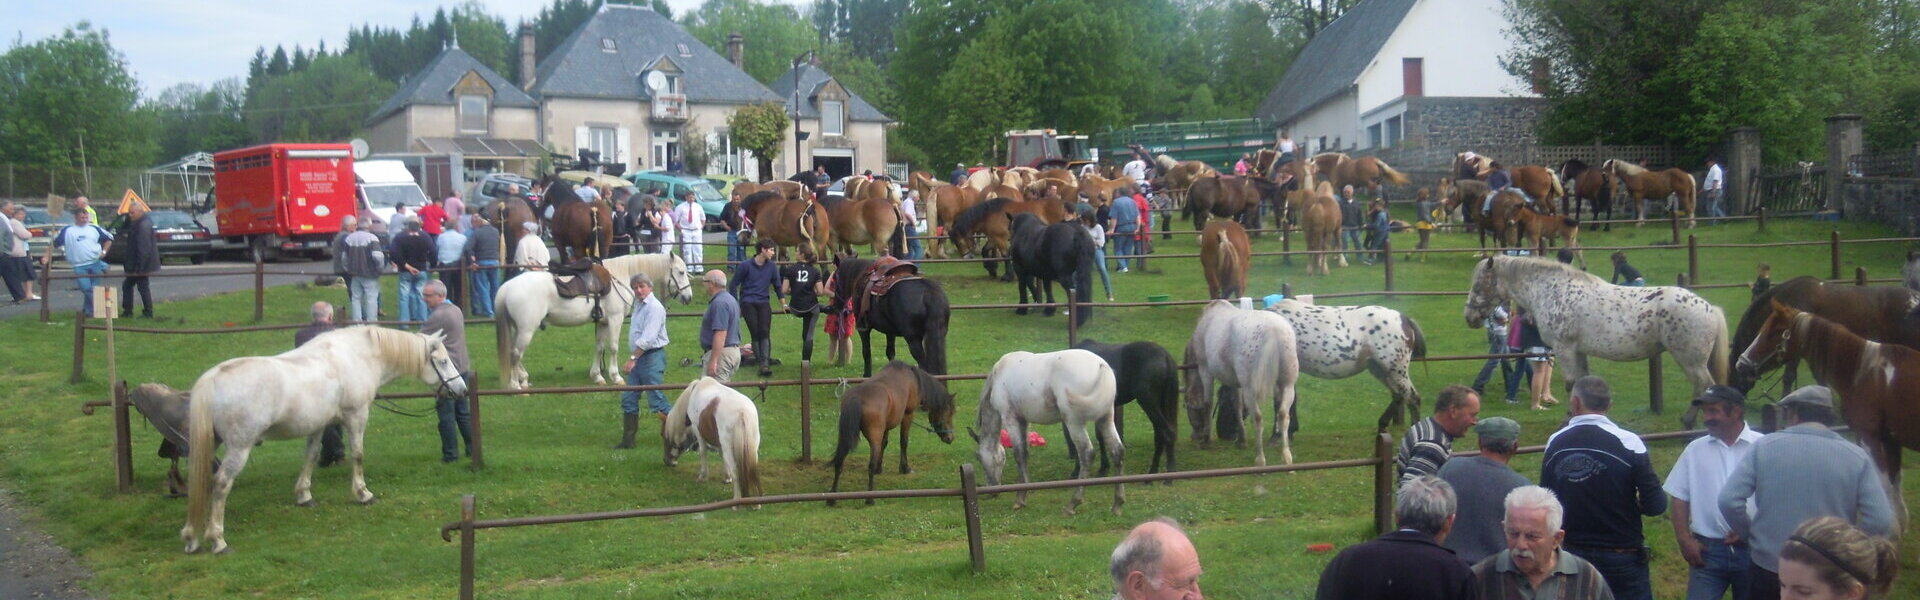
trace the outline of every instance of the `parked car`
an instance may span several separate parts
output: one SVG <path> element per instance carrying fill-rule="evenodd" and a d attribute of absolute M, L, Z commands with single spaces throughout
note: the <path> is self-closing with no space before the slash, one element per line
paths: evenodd
<path fill-rule="evenodd" d="M 149 218 L 153 220 L 157 248 L 162 260 L 172 257 L 185 257 L 193 264 L 203 264 L 212 249 L 211 233 L 188 213 L 174 210 L 156 210 L 149 213 Z M 105 259 L 107 263 L 120 264 L 124 262 L 127 245 L 123 243 L 115 243 L 108 247 Z M 126 215 L 119 215 L 111 219 L 107 229 L 120 237 L 127 223 Z"/>
<path fill-rule="evenodd" d="M 724 195 L 705 179 L 688 174 L 659 171 L 648 171 L 628 175 L 627 179 L 642 189 L 660 188 L 667 196 L 677 202 L 686 191 L 692 190 L 707 217 L 707 224 L 713 225 L 718 223 L 728 201 L 728 197 Z"/>
<path fill-rule="evenodd" d="M 71 214 L 63 212 L 56 217 L 49 214 L 45 208 L 27 207 L 24 222 L 31 234 L 28 244 L 29 255 L 37 259 L 43 254 L 54 236 L 59 234 L 65 227 L 74 223 Z M 56 252 L 56 258 L 63 258 L 60 253 Z"/>
<path fill-rule="evenodd" d="M 509 173 L 488 173 L 470 187 L 463 200 L 468 211 L 476 213 L 508 196 L 509 185 L 518 185 L 522 195 L 529 194 L 532 188 L 533 181 L 520 175 Z"/>
<path fill-rule="evenodd" d="M 745 178 L 737 175 L 719 174 L 710 174 L 702 177 L 724 198 L 731 198 L 734 185 L 741 181 L 745 181 Z"/>

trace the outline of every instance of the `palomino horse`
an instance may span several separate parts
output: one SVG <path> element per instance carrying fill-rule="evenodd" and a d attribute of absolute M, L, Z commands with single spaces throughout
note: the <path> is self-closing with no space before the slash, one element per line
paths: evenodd
<path fill-rule="evenodd" d="M 509 389 L 526 389 L 530 383 L 523 357 L 536 332 L 545 325 L 564 326 L 594 325 L 596 342 L 589 370 L 592 381 L 597 384 L 622 378 L 618 366 L 627 341 L 623 324 L 635 301 L 628 282 L 635 273 L 646 273 L 652 279 L 655 293 L 662 298 L 673 297 L 683 304 L 691 303 L 692 293 L 686 265 L 682 258 L 673 254 L 636 254 L 607 259 L 601 263 L 611 276 L 609 293 L 597 301 L 600 319 L 594 319 L 596 300 L 583 295 L 567 299 L 560 298 L 553 274 L 546 271 L 528 270 L 502 284 L 495 297 L 495 318 L 499 342 L 505 346 L 497 348 L 502 385 Z"/>
<path fill-rule="evenodd" d="M 1160 175 L 1154 185 L 1176 193 L 1186 191 L 1201 178 L 1219 174 L 1214 168 L 1202 161 L 1192 160 L 1178 161 L 1167 155 L 1161 154 L 1154 157 Z"/>
<path fill-rule="evenodd" d="M 295 505 L 312 506 L 311 475 L 321 449 L 323 432 L 330 423 L 343 424 L 348 445 L 353 500 L 370 505 L 376 498 L 367 488 L 362 461 L 364 435 L 370 406 L 380 386 L 408 374 L 445 395 L 465 395 L 466 383 L 439 334 L 422 334 L 361 325 L 324 333 L 299 348 L 274 356 L 240 357 L 221 362 L 199 377 L 192 389 L 187 432 L 189 439 L 188 519 L 181 532 L 187 554 L 197 552 L 203 535 L 215 554 L 226 552 L 224 514 L 229 493 L 256 445 L 263 440 L 306 438 L 305 460 L 295 483 Z M 216 440 L 226 443 L 227 451 L 216 475 L 213 468 Z"/>
<path fill-rule="evenodd" d="M 1047 225 L 1031 214 L 1011 214 L 1009 268 L 1017 277 L 1021 308 L 1015 310 L 1016 314 L 1028 314 L 1025 308 L 1030 294 L 1035 303 L 1041 302 L 1042 294 L 1049 306 L 1042 311 L 1047 316 L 1055 315 L 1053 284 L 1061 285 L 1063 298 L 1070 292 L 1075 301 L 1083 304 L 1070 311 L 1076 325 L 1084 324 L 1093 310 L 1086 303 L 1091 302 L 1092 273 L 1099 268 L 1095 260 L 1096 249 L 1087 229 L 1076 222 L 1064 222 Z"/>
<path fill-rule="evenodd" d="M 1263 204 L 1270 205 L 1282 202 L 1283 195 L 1280 185 L 1261 177 L 1217 175 L 1199 177 L 1188 191 L 1188 201 L 1182 213 L 1192 216 L 1195 230 L 1201 230 L 1209 216 L 1233 219 L 1248 227 L 1256 227 L 1260 224 L 1259 211 Z"/>
<path fill-rule="evenodd" d="M 1178 382 L 1179 368 L 1165 348 L 1154 342 L 1140 341 L 1124 344 L 1106 344 L 1090 339 L 1084 339 L 1073 347 L 1097 354 L 1113 370 L 1116 380 L 1114 415 L 1116 429 L 1124 438 L 1124 404 L 1136 401 L 1148 418 L 1154 430 L 1154 450 L 1149 473 L 1160 472 L 1161 456 L 1165 455 L 1167 471 L 1175 471 L 1174 450 L 1177 443 L 1177 426 L 1180 407 Z M 1108 466 L 1106 456 L 1101 456 L 1103 472 Z"/>
<path fill-rule="evenodd" d="M 1298 341 L 1297 352 L 1301 372 L 1321 379 L 1334 380 L 1348 378 L 1365 370 L 1385 386 L 1392 396 L 1391 402 L 1378 420 L 1379 431 L 1386 432 L 1389 426 L 1420 419 L 1421 398 L 1410 377 L 1410 362 L 1427 354 L 1424 335 L 1414 320 L 1393 309 L 1377 306 L 1311 306 L 1288 297 L 1267 309 L 1284 317 L 1293 327 Z"/>
<path fill-rule="evenodd" d="M 558 261 L 564 264 L 581 257 L 605 258 L 609 255 L 613 234 L 611 210 L 605 202 L 598 200 L 587 202 L 578 197 L 572 188 L 564 184 L 550 187 L 544 203 L 551 209 L 551 216 L 548 221 L 549 228 L 559 254 Z"/>
<path fill-rule="evenodd" d="M 977 192 L 986 192 L 991 188 L 1002 183 L 1001 167 L 989 167 L 972 172 L 967 178 L 964 185 L 973 189 Z"/>
<path fill-rule="evenodd" d="M 1208 442 L 1207 424 L 1211 421 L 1214 383 L 1237 389 L 1239 398 L 1237 421 L 1253 418 L 1253 433 L 1263 431 L 1263 406 L 1270 400 L 1274 403 L 1275 417 L 1274 434 L 1282 439 L 1283 458 L 1288 465 L 1292 463 L 1289 436 L 1284 434 L 1295 395 L 1295 386 L 1300 367 L 1293 326 L 1283 317 L 1274 312 L 1240 309 L 1225 300 L 1214 300 L 1206 305 L 1185 350 L 1185 362 L 1197 366 L 1188 376 L 1185 399 L 1193 439 L 1204 447 Z M 1255 442 L 1256 464 L 1266 466 L 1265 444 Z"/>
<path fill-rule="evenodd" d="M 1491 171 L 1494 160 L 1489 157 L 1470 152 L 1462 152 L 1456 154 L 1452 161 L 1448 174 L 1449 178 L 1465 180 L 1475 180 L 1484 181 Z"/>
<path fill-rule="evenodd" d="M 1602 170 L 1591 166 L 1577 159 L 1570 159 L 1561 166 L 1560 176 L 1572 184 L 1571 193 L 1568 197 L 1567 208 L 1569 214 L 1577 218 L 1581 215 L 1583 203 L 1590 204 L 1593 218 L 1599 221 L 1602 211 L 1606 213 L 1606 220 L 1613 220 L 1613 195 L 1615 188 L 1614 180 Z M 1602 227 L 1610 232 L 1611 223 L 1607 223 Z"/>
<path fill-rule="evenodd" d="M 661 424 L 665 465 L 675 467 L 682 451 L 695 443 L 699 445 L 701 460 L 697 481 L 706 481 L 708 475 L 707 454 L 709 449 L 717 450 L 723 458 L 725 481 L 732 484 L 735 499 L 763 495 L 758 469 L 758 455 L 761 433 L 756 406 L 751 399 L 714 378 L 703 376 L 684 389 Z"/>
<path fill-rule="evenodd" d="M 1350 184 L 1365 189 L 1374 190 L 1377 195 L 1383 181 L 1405 186 L 1410 181 L 1404 174 L 1392 168 L 1385 162 L 1375 157 L 1353 158 L 1343 153 L 1335 152 L 1328 152 L 1313 156 L 1310 160 L 1314 165 L 1318 179 L 1332 183 L 1336 189 Z"/>
<path fill-rule="evenodd" d="M 908 464 L 908 440 L 915 410 L 925 410 L 933 432 L 945 443 L 952 444 L 955 402 L 945 386 L 924 370 L 900 361 L 893 361 L 868 380 L 847 390 L 841 399 L 838 442 L 831 464 L 835 473 L 830 492 L 837 492 L 845 460 L 864 435 L 870 450 L 868 473 L 868 491 L 874 490 L 874 478 L 881 471 L 888 433 L 895 428 L 900 429 L 899 472 L 904 475 L 912 472 Z M 835 502 L 828 499 L 827 506 L 833 506 Z M 868 499 L 865 504 L 872 505 L 874 500 Z"/>
<path fill-rule="evenodd" d="M 1869 340 L 1908 347 L 1920 350 L 1920 318 L 1909 318 L 1909 313 L 1920 304 L 1920 294 L 1900 287 L 1888 286 L 1859 286 L 1844 284 L 1827 284 L 1817 277 L 1801 276 L 1775 285 L 1755 298 L 1743 315 L 1734 331 L 1732 348 L 1739 349 L 1751 345 L 1763 322 L 1771 315 L 1773 302 L 1832 321 Z M 1750 370 L 1736 370 L 1731 377 L 1731 385 L 1751 392 L 1758 376 L 1784 365 L 1778 362 L 1764 361 L 1752 364 Z M 1785 362 L 1781 385 L 1785 389 L 1791 389 L 1799 366 L 1794 362 Z"/>
<path fill-rule="evenodd" d="M 1616 159 L 1609 159 L 1603 163 L 1601 169 L 1619 180 L 1636 207 L 1637 219 L 1644 221 L 1646 216 L 1646 200 L 1650 198 L 1662 200 L 1677 196 L 1679 203 L 1674 209 L 1673 219 L 1684 213 L 1688 221 L 1688 228 L 1693 228 L 1696 223 L 1695 205 L 1696 197 L 1695 180 L 1691 174 L 1681 169 L 1671 168 L 1660 171 L 1653 171 L 1627 161 Z"/>
<path fill-rule="evenodd" d="M 845 198 L 828 195 L 820 203 L 826 208 L 834 233 L 833 237 L 843 251 L 851 253 L 855 244 L 870 244 L 874 255 L 905 254 L 895 248 L 896 236 L 901 233 L 901 217 L 898 194 L 890 183 L 871 180 L 861 175 L 847 178 L 845 185 L 846 194 Z"/>
<path fill-rule="evenodd" d="M 971 188 L 952 185 L 933 178 L 929 173 L 916 171 L 910 177 L 910 186 L 920 197 L 920 209 L 927 216 L 929 223 L 929 233 L 941 231 L 943 224 L 952 224 L 962 212 L 979 202 L 979 194 Z M 929 255 L 934 258 L 947 258 L 945 245 L 936 239 L 929 243 Z M 963 254 L 971 250 L 971 237 L 963 243 L 955 241 Z"/>
<path fill-rule="evenodd" d="M 745 213 L 757 237 L 771 240 L 783 247 L 801 247 L 810 249 L 816 256 L 827 256 L 831 251 L 832 236 L 831 221 L 826 210 L 809 200 L 795 200 L 783 196 L 780 190 L 763 189 L 746 198 L 739 206 Z"/>
<path fill-rule="evenodd" d="M 1250 242 L 1244 227 L 1232 221 L 1217 220 L 1208 223 L 1199 235 L 1201 250 L 1200 262 L 1208 285 L 1210 299 L 1231 299 L 1247 292 L 1247 275 L 1250 269 L 1251 255 Z"/>
<path fill-rule="evenodd" d="M 1566 195 L 1559 176 L 1545 167 L 1535 166 L 1520 166 L 1512 169 L 1512 177 L 1513 187 L 1517 187 L 1534 200 L 1534 205 L 1543 214 L 1558 214 L 1559 199 Z"/>
<path fill-rule="evenodd" d="M 1805 360 L 1816 378 L 1829 384 L 1843 402 L 1839 412 L 1880 469 L 1888 493 L 1903 521 L 1908 513 L 1900 486 L 1903 449 L 1920 450 L 1920 404 L 1911 401 L 1912 390 L 1920 389 L 1920 352 L 1901 345 L 1883 344 L 1865 339 L 1838 323 L 1771 301 L 1770 314 L 1760 327 L 1758 334 L 1738 359 L 1738 370 L 1754 374 L 1760 364 Z"/>
<path fill-rule="evenodd" d="M 896 282 L 885 294 L 871 297 L 864 314 L 856 314 L 855 325 L 861 338 L 865 375 L 872 376 L 873 366 L 870 338 L 875 329 L 886 337 L 885 357 L 891 361 L 896 357 L 896 339 L 904 338 L 909 351 L 918 366 L 936 375 L 947 374 L 947 352 L 945 343 L 950 317 L 950 303 L 940 283 L 936 279 L 916 277 Z M 842 298 L 853 299 L 871 293 L 862 282 L 875 261 L 841 256 L 837 261 L 829 285 L 837 306 Z M 850 310 L 858 311 L 861 304 L 854 302 Z"/>
<path fill-rule="evenodd" d="M 1308 260 L 1308 274 L 1330 275 L 1328 264 L 1329 254 L 1335 257 L 1343 268 L 1348 266 L 1343 254 L 1330 252 L 1337 249 L 1341 219 L 1340 210 L 1330 183 L 1322 181 L 1314 188 L 1314 194 L 1301 209 L 1300 223 L 1308 249 L 1312 253 Z"/>
<path fill-rule="evenodd" d="M 1551 247 L 1556 239 L 1562 242 L 1566 248 L 1575 250 L 1579 266 L 1584 270 L 1587 264 L 1584 258 L 1584 250 L 1579 249 L 1578 238 L 1581 226 L 1579 221 L 1572 216 L 1543 214 L 1536 212 L 1530 207 L 1522 205 L 1518 209 L 1513 221 L 1517 227 L 1518 234 L 1526 241 L 1525 246 L 1529 248 L 1540 248 Z M 1541 246 L 1543 238 L 1546 242 L 1546 246 Z"/>
<path fill-rule="evenodd" d="M 1111 179 L 1095 176 L 1088 176 L 1081 178 L 1079 185 L 1079 193 L 1087 198 L 1090 204 L 1097 207 L 1105 206 L 1111 203 L 1115 195 L 1120 193 L 1121 189 L 1130 186 L 1135 183 L 1131 177 L 1122 177 Z"/>
<path fill-rule="evenodd" d="M 1100 448 L 1110 456 L 1115 474 L 1124 474 L 1123 444 L 1115 424 L 1115 375 L 1106 362 L 1092 352 L 1071 349 L 1041 354 L 1017 351 L 1002 356 L 988 374 L 979 403 L 977 427 L 968 429 L 977 444 L 976 453 L 990 486 L 999 485 L 1006 458 L 997 432 L 1009 431 L 1021 484 L 1028 482 L 1028 426 L 1061 423 L 1073 449 L 1076 465 L 1071 478 L 1085 478 L 1091 471 L 1094 448 L 1085 429 L 1089 423 L 1096 425 Z M 1084 487 L 1078 487 L 1064 513 L 1073 515 L 1084 498 Z M 1124 502 L 1124 486 L 1116 484 L 1112 512 L 1118 515 Z M 1026 491 L 1017 492 L 1014 509 L 1026 505 Z M 1109 471 L 1102 469 L 1098 476 L 1105 477 Z"/>
<path fill-rule="evenodd" d="M 1646 287 L 1615 286 L 1592 274 L 1548 259 L 1493 255 L 1476 265 L 1463 315 L 1470 328 L 1479 328 L 1493 308 L 1511 300 L 1533 317 L 1547 346 L 1551 347 L 1568 383 L 1590 373 L 1587 359 L 1591 356 L 1617 361 L 1639 361 L 1666 350 L 1683 369 L 1697 396 L 1713 384 L 1726 382 L 1729 350 L 1726 322 L 1721 310 L 1686 288 L 1662 286 Z M 1691 429 L 1695 411 L 1691 406 L 1681 420 Z"/>

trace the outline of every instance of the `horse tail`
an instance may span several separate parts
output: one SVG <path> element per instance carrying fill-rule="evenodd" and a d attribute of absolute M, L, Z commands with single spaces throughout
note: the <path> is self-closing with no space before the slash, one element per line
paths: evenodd
<path fill-rule="evenodd" d="M 188 487 L 188 525 L 197 536 L 206 536 L 211 516 L 211 502 L 214 454 L 216 445 L 212 414 L 216 394 L 210 385 L 197 385 L 191 396 L 197 400 L 189 405 L 188 448 L 190 467 Z"/>
<path fill-rule="evenodd" d="M 700 385 L 712 379 L 704 376 L 687 387 L 677 396 L 666 417 L 663 434 L 668 445 L 676 444 L 683 440 L 687 434 L 687 429 L 691 424 L 689 414 L 691 397 L 695 389 L 703 386 Z"/>
<path fill-rule="evenodd" d="M 1427 354 L 1427 344 L 1422 330 L 1413 318 L 1402 314 L 1401 318 L 1403 332 L 1408 338 L 1413 358 L 1424 358 Z"/>
<path fill-rule="evenodd" d="M 1381 172 L 1388 180 L 1397 185 L 1405 185 L 1410 182 L 1409 178 L 1404 174 L 1392 168 L 1384 161 L 1376 158 L 1375 161 Z"/>
<path fill-rule="evenodd" d="M 916 206 L 916 208 L 927 213 L 929 226 L 927 231 L 921 234 L 926 235 L 938 236 L 941 230 L 941 222 L 940 218 L 941 204 L 937 190 L 930 186 L 923 195 L 925 207 Z M 930 241 L 932 247 L 927 249 L 931 252 L 937 251 L 936 256 L 944 256 L 944 251 L 939 248 L 941 242 L 938 237 L 933 237 Z"/>
<path fill-rule="evenodd" d="M 758 450 L 760 433 L 756 410 L 749 401 L 741 410 L 733 426 L 732 436 L 734 444 L 729 450 L 734 456 L 734 462 L 739 472 L 735 474 L 743 497 L 762 496 L 762 491 L 758 465 Z"/>
<path fill-rule="evenodd" d="M 514 387 L 513 350 L 514 340 L 517 336 L 517 327 L 512 315 L 511 302 L 499 302 L 496 297 L 495 307 L 496 335 L 496 350 L 502 387 L 510 388 Z"/>
<path fill-rule="evenodd" d="M 1729 362 L 1731 351 L 1729 343 L 1729 335 L 1723 311 L 1717 307 L 1712 307 L 1711 314 L 1718 325 L 1716 340 L 1709 356 L 1708 367 L 1715 383 L 1724 385 L 1729 382 Z"/>
<path fill-rule="evenodd" d="M 1241 279 L 1235 275 L 1239 270 L 1239 262 L 1238 251 L 1230 239 L 1225 228 L 1216 231 L 1216 241 L 1218 245 L 1219 258 L 1215 275 L 1223 289 L 1228 292 L 1225 296 L 1230 298 L 1245 292 L 1236 285 Z"/>
<path fill-rule="evenodd" d="M 1560 177 L 1555 174 L 1550 173 L 1551 187 L 1551 196 L 1555 199 L 1563 198 L 1566 196 L 1565 189 Z"/>
<path fill-rule="evenodd" d="M 863 431 L 864 418 L 861 405 L 856 397 L 842 396 L 841 411 L 839 419 L 838 440 L 831 463 L 836 472 L 842 468 L 845 459 L 856 446 Z"/>

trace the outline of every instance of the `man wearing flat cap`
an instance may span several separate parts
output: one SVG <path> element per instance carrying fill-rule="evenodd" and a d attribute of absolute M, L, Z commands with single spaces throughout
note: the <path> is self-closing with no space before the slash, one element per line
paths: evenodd
<path fill-rule="evenodd" d="M 1448 460 L 1439 471 L 1437 476 L 1454 487 L 1457 498 L 1457 516 L 1452 532 L 1442 543 L 1471 565 L 1506 549 L 1502 524 L 1505 497 L 1515 489 L 1532 483 L 1509 466 L 1509 462 L 1517 451 L 1521 425 L 1507 417 L 1493 417 L 1481 421 L 1475 426 L 1480 454 Z"/>
<path fill-rule="evenodd" d="M 1817 516 L 1841 517 L 1872 535 L 1887 536 L 1893 529 L 1893 516 L 1882 477 L 1862 448 L 1828 429 L 1836 420 L 1832 391 L 1815 385 L 1802 387 L 1777 402 L 1784 428 L 1758 439 L 1736 467 L 1718 496 L 1719 508 L 1728 525 L 1728 544 L 1749 543 L 1752 566 L 1749 570 L 1750 598 L 1771 600 L 1779 598 L 1780 549 L 1800 524 Z"/>
<path fill-rule="evenodd" d="M 1728 526 L 1719 509 L 1719 494 L 1732 472 L 1762 436 L 1744 422 L 1745 396 L 1738 389 L 1714 384 L 1691 402 L 1702 415 L 1708 434 L 1689 443 L 1667 476 L 1664 488 L 1671 498 L 1671 518 L 1681 555 L 1690 567 L 1686 599 L 1691 600 L 1718 599 L 1731 587 L 1734 600 L 1749 599 L 1748 569 L 1751 564 L 1748 540 L 1729 544 Z"/>

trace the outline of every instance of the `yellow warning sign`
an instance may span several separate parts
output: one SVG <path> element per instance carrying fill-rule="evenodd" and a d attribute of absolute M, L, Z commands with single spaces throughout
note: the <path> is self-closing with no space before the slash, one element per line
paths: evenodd
<path fill-rule="evenodd" d="M 151 212 L 150 208 L 138 194 L 133 189 L 127 189 L 115 214 L 126 214 L 130 212 L 133 206 L 138 205 L 144 211 Z"/>

